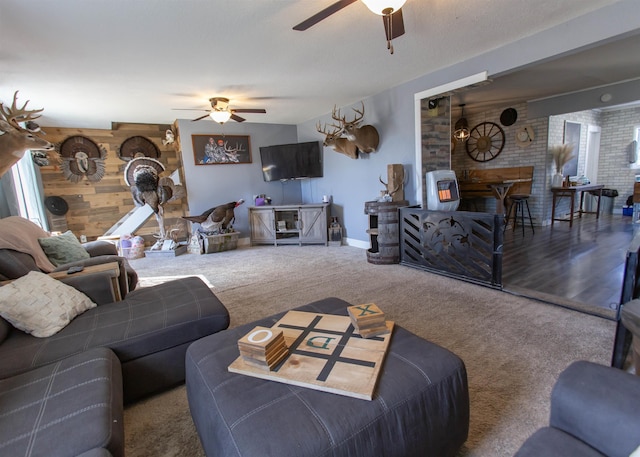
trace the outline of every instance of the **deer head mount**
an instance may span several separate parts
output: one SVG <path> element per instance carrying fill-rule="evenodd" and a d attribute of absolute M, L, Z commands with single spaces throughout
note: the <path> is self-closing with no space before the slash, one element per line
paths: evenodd
<path fill-rule="evenodd" d="M 22 107 L 18 108 L 17 103 L 17 97 L 18 91 L 15 91 L 11 107 L 6 106 L 0 101 L 0 130 L 2 133 L 0 136 L 0 176 L 4 175 L 12 166 L 22 158 L 27 150 L 36 151 L 40 150 L 49 151 L 55 149 L 53 144 L 35 135 L 36 133 L 45 134 L 33 120 L 39 118 L 43 109 L 31 110 L 26 109 L 29 100 L 26 101 Z"/>
<path fill-rule="evenodd" d="M 324 146 L 330 146 L 337 152 L 344 154 L 353 159 L 358 159 L 358 153 L 366 153 L 375 152 L 379 143 L 379 136 L 377 130 L 372 125 L 359 126 L 364 115 L 364 103 L 361 110 L 354 109 L 356 115 L 352 121 L 346 121 L 346 116 L 341 116 L 340 111 L 334 106 L 332 113 L 332 119 L 338 122 L 340 125 L 330 124 L 333 130 L 328 131 L 325 124 L 322 128 L 319 122 L 316 127 L 317 131 L 325 135 Z"/>
<path fill-rule="evenodd" d="M 375 127 L 369 125 L 359 126 L 364 116 L 364 105 L 361 101 L 362 105 L 361 110 L 353 108 L 356 114 L 352 121 L 346 121 L 346 116 L 340 116 L 340 111 L 336 111 L 335 106 L 332 113 L 332 118 L 340 123 L 342 133 L 351 141 L 355 144 L 360 152 L 370 153 L 376 151 L 379 143 L 379 135 Z"/>
<path fill-rule="evenodd" d="M 333 149 L 337 152 L 345 155 L 353 159 L 358 159 L 358 150 L 355 144 L 349 140 L 340 136 L 341 131 L 341 127 L 334 126 L 334 130 L 328 131 L 326 125 L 322 126 L 322 128 L 319 121 L 316 127 L 318 132 L 325 135 L 325 139 L 322 146 L 334 148 Z"/>

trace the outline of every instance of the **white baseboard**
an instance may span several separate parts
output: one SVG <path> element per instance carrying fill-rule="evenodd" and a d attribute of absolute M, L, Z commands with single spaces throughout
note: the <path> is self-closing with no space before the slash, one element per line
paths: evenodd
<path fill-rule="evenodd" d="M 346 245 L 360 248 L 365 249 L 369 249 L 371 244 L 367 241 L 357 240 L 358 239 L 345 238 L 343 241 Z"/>

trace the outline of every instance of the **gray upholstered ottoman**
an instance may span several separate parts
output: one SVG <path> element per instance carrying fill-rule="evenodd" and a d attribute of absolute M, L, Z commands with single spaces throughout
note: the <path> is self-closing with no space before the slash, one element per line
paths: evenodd
<path fill-rule="evenodd" d="M 106 348 L 96 348 L 0 381 L 0 456 L 60 457 L 110 455 L 117 457 L 124 455 L 122 380 L 119 360 L 111 350 Z"/>
<path fill-rule="evenodd" d="M 373 399 L 368 401 L 227 372 L 227 366 L 239 356 L 237 341 L 257 325 L 271 327 L 283 314 L 200 339 L 188 347 L 186 359 L 186 386 L 191 413 L 207 456 L 281 457 L 330 456 L 432 456 L 443 457 L 455 455 L 467 438 L 469 422 L 469 398 L 465 366 L 458 357 L 445 349 L 418 337 L 396 325 Z M 330 314 L 346 314 L 347 302 L 336 298 L 329 298 L 301 307 L 296 310 Z"/>

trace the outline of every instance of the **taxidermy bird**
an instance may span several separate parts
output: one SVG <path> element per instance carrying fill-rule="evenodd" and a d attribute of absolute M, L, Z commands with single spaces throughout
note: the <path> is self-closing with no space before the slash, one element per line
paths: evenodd
<path fill-rule="evenodd" d="M 128 162 L 124 172 L 125 181 L 130 187 L 133 199 L 137 206 L 143 206 L 147 204 L 151 207 L 155 214 L 160 230 L 160 244 L 166 237 L 166 231 L 164 226 L 163 205 L 171 201 L 184 197 L 184 190 L 183 186 L 174 184 L 173 180 L 168 177 L 158 177 L 165 169 L 164 165 L 156 159 L 145 157 L 139 157 L 133 159 Z"/>
<path fill-rule="evenodd" d="M 212 231 L 221 233 L 230 227 L 235 218 L 234 213 L 234 209 L 244 203 L 244 199 L 241 199 L 236 202 L 231 202 L 212 208 L 197 216 L 183 216 L 182 218 L 191 222 L 196 222 L 201 224 L 202 228 L 206 231 Z"/>
<path fill-rule="evenodd" d="M 164 145 L 173 144 L 175 141 L 175 137 L 173 132 L 171 129 L 167 129 L 165 133 L 165 137 L 162 141 L 163 146 Z"/>

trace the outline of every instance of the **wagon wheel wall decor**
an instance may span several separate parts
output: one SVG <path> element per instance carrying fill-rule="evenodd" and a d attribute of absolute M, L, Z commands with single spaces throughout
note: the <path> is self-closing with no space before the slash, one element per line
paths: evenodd
<path fill-rule="evenodd" d="M 487 162 L 497 157 L 503 149 L 505 141 L 505 135 L 503 129 L 498 125 L 492 122 L 483 122 L 472 128 L 470 132 L 470 136 L 468 140 L 465 144 L 468 155 L 474 160 L 480 162 Z"/>

